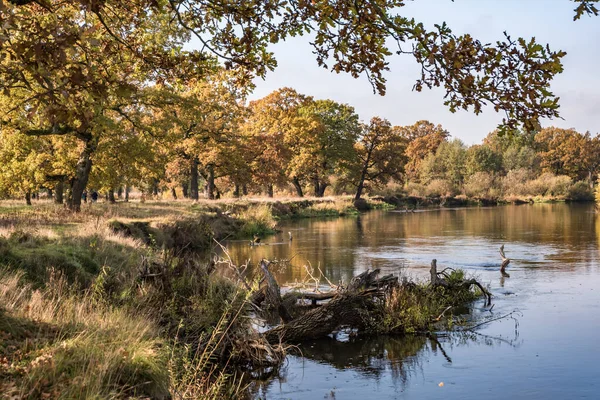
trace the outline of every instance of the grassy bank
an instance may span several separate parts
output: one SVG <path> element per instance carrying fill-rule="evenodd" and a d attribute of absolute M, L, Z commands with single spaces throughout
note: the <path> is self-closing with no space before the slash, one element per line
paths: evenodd
<path fill-rule="evenodd" d="M 249 322 L 246 318 L 245 290 L 215 272 L 215 265 L 200 254 L 213 245 L 212 238 L 236 233 L 247 222 L 213 212 L 196 212 L 182 213 L 154 205 L 145 209 L 141 206 L 94 207 L 79 214 L 64 214 L 52 205 L 0 213 L 0 393 L 8 393 L 16 398 L 123 398 L 184 399 L 236 397 L 235 392 L 242 389 L 231 384 L 234 372 L 228 365 L 251 367 L 253 360 L 265 359 L 260 353 L 267 350 L 277 356 L 280 350 L 264 345 L 258 335 L 249 335 Z"/>
<path fill-rule="evenodd" d="M 264 236 L 274 230 L 278 219 L 351 215 L 359 212 L 357 206 L 348 199 L 295 201 L 193 203 L 183 202 L 165 203 L 95 204 L 86 206 L 80 214 L 71 214 L 52 204 L 44 203 L 29 207 L 6 205 L 0 213 L 0 392 L 19 398 L 109 398 L 198 399 L 238 398 L 243 396 L 245 371 L 280 365 L 285 353 L 283 345 L 271 346 L 250 324 L 249 290 L 259 283 L 249 280 L 249 287 L 238 284 L 217 273 L 217 265 L 202 254 L 214 245 L 213 238 Z M 374 315 L 377 328 L 370 332 L 403 334 L 435 329 L 435 319 L 448 305 L 469 302 L 476 294 L 470 291 L 456 298 L 428 289 L 426 284 L 413 284 L 396 289 Z M 373 208 L 386 207 L 382 201 L 368 200 L 367 205 Z"/>

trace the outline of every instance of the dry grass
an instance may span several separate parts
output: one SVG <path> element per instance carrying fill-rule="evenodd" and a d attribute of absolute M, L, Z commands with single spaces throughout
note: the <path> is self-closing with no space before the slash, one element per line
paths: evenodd
<path fill-rule="evenodd" d="M 169 376 L 163 367 L 167 360 L 166 350 L 159 336 L 157 327 L 150 319 L 140 315 L 133 316 L 121 310 L 100 305 L 89 296 L 78 296 L 71 291 L 65 279 L 55 276 L 49 281 L 46 290 L 34 290 L 29 286 L 21 284 L 22 276 L 1 271 L 0 276 L 0 304 L 4 305 L 0 318 L 0 327 L 6 341 L 0 347 L 4 361 L 0 364 L 2 392 L 20 398 L 62 398 L 66 399 L 107 398 L 127 398 L 131 396 L 148 396 L 154 398 L 168 398 Z"/>
<path fill-rule="evenodd" d="M 238 214 L 238 218 L 243 222 L 243 224 L 238 235 L 240 237 L 251 237 L 254 235 L 262 236 L 268 234 L 274 233 L 277 224 L 273 216 L 272 210 L 272 206 L 268 204 L 261 204 L 249 207 Z"/>
<path fill-rule="evenodd" d="M 357 214 L 357 210 L 354 205 L 352 199 L 336 198 L 329 201 L 324 201 L 315 203 L 304 209 L 300 213 L 302 217 L 333 217 Z"/>

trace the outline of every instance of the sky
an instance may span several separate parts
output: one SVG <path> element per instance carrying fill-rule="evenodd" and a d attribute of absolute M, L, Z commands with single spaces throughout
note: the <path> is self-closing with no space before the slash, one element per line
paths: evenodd
<path fill-rule="evenodd" d="M 550 44 L 551 49 L 567 51 L 567 56 L 563 60 L 565 71 L 553 81 L 551 90 L 560 97 L 560 112 L 563 119 L 543 120 L 542 125 L 576 129 L 581 132 L 600 133 L 600 17 L 584 17 L 577 22 L 573 22 L 575 3 L 568 0 L 454 0 L 414 0 L 400 10 L 402 15 L 412 17 L 429 27 L 445 21 L 455 34 L 469 33 L 486 44 L 503 38 L 504 30 L 513 37 L 536 38 L 539 43 Z M 436 89 L 413 92 L 412 87 L 419 74 L 419 66 L 410 55 L 391 56 L 387 80 L 387 93 L 384 97 L 373 93 L 372 88 L 366 77 L 355 79 L 346 74 L 337 74 L 319 67 L 306 37 L 289 39 L 272 47 L 279 66 L 264 79 L 255 79 L 256 88 L 250 97 L 251 100 L 260 98 L 281 87 L 291 87 L 302 93 L 320 99 L 330 99 L 354 106 L 362 121 L 367 121 L 374 116 L 386 117 L 393 125 L 410 125 L 419 120 L 425 119 L 440 125 L 468 145 L 478 143 L 501 122 L 503 116 L 490 108 L 478 116 L 468 111 L 449 112 L 443 104 L 444 90 Z"/>

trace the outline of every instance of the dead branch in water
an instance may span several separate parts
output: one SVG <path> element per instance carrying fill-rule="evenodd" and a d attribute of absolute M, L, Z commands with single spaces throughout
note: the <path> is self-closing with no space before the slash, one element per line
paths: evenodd
<path fill-rule="evenodd" d="M 280 288 L 276 280 L 268 268 L 270 264 L 268 261 L 263 259 L 260 263 L 261 270 L 262 270 L 267 284 L 265 296 L 265 301 L 267 305 L 278 311 L 279 315 L 285 324 L 289 322 L 293 319 L 285 306 L 282 301 L 281 295 Z"/>
<path fill-rule="evenodd" d="M 500 253 L 502 261 L 500 270 L 503 277 L 510 277 L 510 276 L 505 270 L 508 265 L 512 261 L 506 257 L 504 251 L 504 245 L 501 245 L 500 249 Z"/>
<path fill-rule="evenodd" d="M 434 287 L 441 286 L 450 289 L 458 289 L 463 288 L 470 289 L 471 286 L 477 286 L 480 290 L 485 296 L 487 300 L 486 305 L 490 306 L 492 294 L 480 283 L 476 279 L 463 280 L 457 283 L 448 281 L 448 275 L 444 272 L 446 269 L 441 272 L 437 272 L 437 260 L 433 259 L 431 263 L 430 273 L 431 281 L 431 286 Z M 440 275 L 445 276 L 440 278 Z"/>
<path fill-rule="evenodd" d="M 386 291 L 398 284 L 398 278 L 390 275 L 378 278 L 379 270 L 366 271 L 352 279 L 348 287 L 335 292 L 329 302 L 302 315 L 284 324 L 271 329 L 264 334 L 270 343 L 289 342 L 296 342 L 323 337 L 342 327 L 348 327 L 360 329 L 365 326 L 370 315 L 376 311 L 376 304 L 373 299 L 383 296 Z"/>
<path fill-rule="evenodd" d="M 319 284 L 322 277 L 316 276 L 306 267 L 310 277 L 303 287 L 313 289 L 311 292 L 290 291 L 282 298 L 279 284 L 269 269 L 271 262 L 261 259 L 260 265 L 266 285 L 251 295 L 252 301 L 264 304 L 264 309 L 276 310 L 283 323 L 265 332 L 265 338 L 271 343 L 291 343 L 320 338 L 342 329 L 347 328 L 359 331 L 372 328 L 382 316 L 382 306 L 392 295 L 392 290 L 421 290 L 414 283 L 406 281 L 400 284 L 397 277 L 391 274 L 380 277 L 380 269 L 368 270 L 356 276 L 345 286 L 339 286 L 334 290 L 323 293 L 319 292 Z M 430 273 L 431 279 L 430 288 L 444 287 L 446 291 L 440 295 L 445 296 L 470 290 L 475 285 L 486 298 L 486 306 L 491 304 L 491 294 L 478 280 L 457 278 L 446 271 L 455 271 L 451 268 L 445 268 L 441 272 L 437 272 L 437 260 L 433 259 L 431 265 Z M 305 306 L 300 313 L 297 302 L 310 300 L 312 309 L 307 311 Z M 433 321 L 439 322 L 452 307 L 452 304 L 444 309 L 438 317 L 432 316 Z M 437 295 L 435 291 L 429 294 Z"/>

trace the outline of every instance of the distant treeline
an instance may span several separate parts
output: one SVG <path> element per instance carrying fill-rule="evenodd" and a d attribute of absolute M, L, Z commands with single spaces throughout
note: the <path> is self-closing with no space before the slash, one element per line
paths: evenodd
<path fill-rule="evenodd" d="M 245 102 L 245 94 L 224 74 L 202 82 L 193 82 L 179 89 L 157 85 L 148 89 L 142 104 L 107 110 L 101 124 L 86 128 L 89 137 L 55 127 L 47 132 L 32 132 L 4 126 L 0 133 L 0 197 L 32 199 L 41 193 L 78 210 L 84 191 L 96 191 L 112 201 L 117 197 L 126 197 L 132 187 L 150 196 L 196 199 L 200 198 L 239 197 L 250 194 L 312 196 L 351 194 L 358 198 L 366 192 L 423 196 L 463 196 L 490 199 L 537 196 L 568 199 L 590 199 L 600 163 L 600 140 L 598 136 L 552 127 L 533 132 L 491 132 L 480 145 L 467 146 L 439 125 L 423 120 L 409 126 L 394 126 L 385 119 L 375 117 L 367 123 L 361 121 L 353 107 L 330 100 L 316 100 L 288 88 L 280 89 L 257 101 Z"/>

